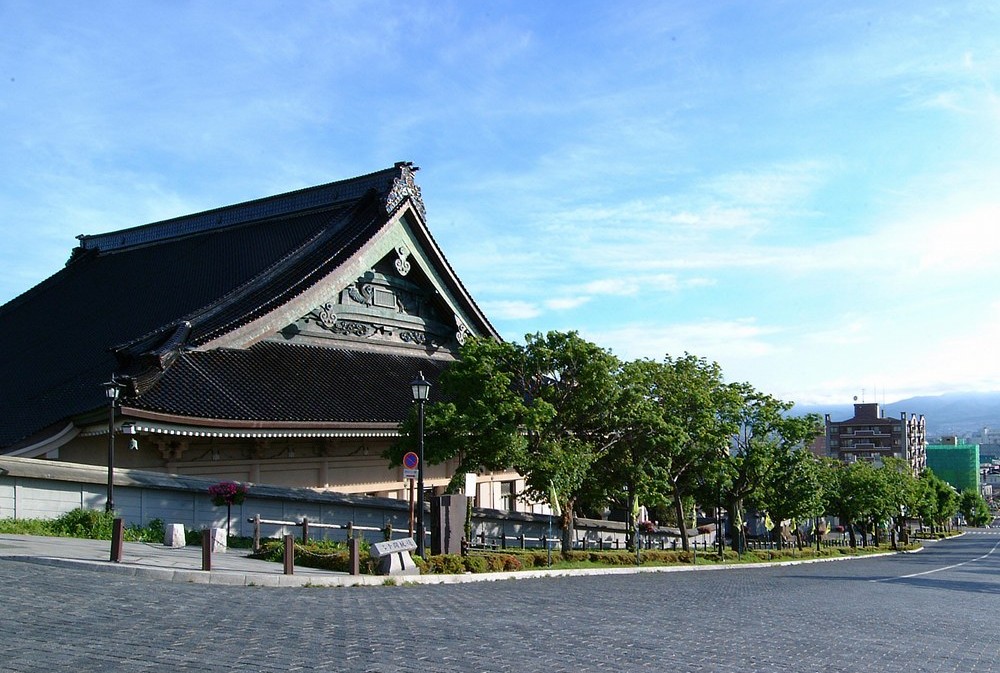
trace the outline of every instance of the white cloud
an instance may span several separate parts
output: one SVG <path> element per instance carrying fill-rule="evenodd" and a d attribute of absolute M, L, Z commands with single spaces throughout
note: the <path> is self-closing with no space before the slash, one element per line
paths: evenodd
<path fill-rule="evenodd" d="M 638 290 L 638 281 L 634 278 L 615 278 L 592 281 L 582 286 L 582 291 L 591 295 L 628 295 L 635 294 Z"/>
<path fill-rule="evenodd" d="M 693 323 L 675 324 L 634 323 L 612 329 L 588 331 L 587 337 L 611 349 L 617 354 L 628 359 L 647 358 L 657 359 L 667 354 L 674 356 L 687 352 L 712 360 L 719 361 L 766 356 L 775 352 L 776 348 L 769 340 L 781 332 L 781 328 L 760 326 L 753 318 L 732 320 L 707 320 Z"/>
<path fill-rule="evenodd" d="M 545 301 L 545 306 L 550 309 L 558 311 L 563 311 L 577 308 L 591 301 L 591 297 L 587 296 L 577 296 L 573 297 L 564 297 Z"/>
<path fill-rule="evenodd" d="M 524 301 L 490 301 L 486 302 L 482 302 L 483 307 L 487 314 L 495 319 L 510 320 L 522 320 L 536 317 L 541 314 L 540 308 L 535 304 Z"/>

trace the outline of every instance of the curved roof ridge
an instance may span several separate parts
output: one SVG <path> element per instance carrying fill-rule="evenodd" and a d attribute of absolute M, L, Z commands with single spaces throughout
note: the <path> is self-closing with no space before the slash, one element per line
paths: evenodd
<path fill-rule="evenodd" d="M 129 228 L 100 234 L 76 236 L 80 243 L 73 255 L 92 250 L 107 252 L 236 226 L 263 219 L 327 208 L 355 200 L 374 187 L 380 194 L 386 194 L 392 189 L 393 179 L 399 175 L 401 163 L 394 167 L 357 177 L 293 191 Z"/>

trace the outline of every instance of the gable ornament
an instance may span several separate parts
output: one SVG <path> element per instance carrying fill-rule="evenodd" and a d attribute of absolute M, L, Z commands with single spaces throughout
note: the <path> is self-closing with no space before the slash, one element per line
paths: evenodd
<path fill-rule="evenodd" d="M 400 275 L 401 276 L 406 276 L 412 267 L 407 259 L 410 255 L 410 252 L 405 245 L 400 245 L 395 248 L 398 258 L 394 263 L 395 268 Z"/>
<path fill-rule="evenodd" d="M 414 177 L 415 170 L 410 163 L 401 163 L 396 165 L 400 170 L 400 176 L 396 177 L 386 199 L 386 211 L 391 214 L 399 207 L 406 198 L 410 198 L 422 219 L 426 220 L 426 210 L 422 199 L 420 187 L 416 183 Z"/>

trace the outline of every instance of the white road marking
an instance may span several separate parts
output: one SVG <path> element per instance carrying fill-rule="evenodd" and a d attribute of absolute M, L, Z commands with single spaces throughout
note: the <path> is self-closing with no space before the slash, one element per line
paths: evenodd
<path fill-rule="evenodd" d="M 882 582 L 905 579 L 931 574 L 938 572 L 955 568 L 984 559 L 988 557 L 995 552 L 1000 545 L 1000 541 L 998 541 L 989 552 L 979 557 L 960 563 L 934 569 L 902 576 L 877 580 L 869 580 L 873 582 Z"/>

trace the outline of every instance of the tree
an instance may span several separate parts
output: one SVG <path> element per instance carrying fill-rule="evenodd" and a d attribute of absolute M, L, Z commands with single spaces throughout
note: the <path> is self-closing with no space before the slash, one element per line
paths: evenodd
<path fill-rule="evenodd" d="M 631 498 L 630 511 L 638 508 L 639 498 L 649 506 L 671 506 L 680 531 L 682 548 L 689 549 L 685 502 L 691 502 L 695 491 L 718 470 L 713 469 L 735 428 L 732 422 L 739 399 L 723 381 L 721 369 L 717 364 L 689 354 L 679 358 L 665 357 L 663 361 L 639 360 L 624 364 L 619 373 L 619 395 L 616 421 L 620 440 L 601 460 L 593 473 L 609 499 L 614 500 L 614 492 L 624 483 Z"/>
<path fill-rule="evenodd" d="M 581 492 L 581 503 L 596 513 L 608 506 L 616 507 L 627 514 L 628 534 L 628 547 L 633 550 L 638 540 L 638 513 L 641 499 L 648 500 L 655 474 L 647 465 L 647 458 L 651 452 L 652 440 L 660 423 L 658 411 L 651 399 L 650 392 L 657 364 L 646 361 L 626 362 L 617 373 L 617 388 L 615 431 L 618 439 L 595 461 Z"/>
<path fill-rule="evenodd" d="M 930 524 L 932 533 L 944 529 L 949 521 L 958 512 L 959 502 L 958 494 L 953 487 L 939 477 L 929 468 L 925 468 L 918 479 L 918 501 L 917 511 L 923 524 Z"/>
<path fill-rule="evenodd" d="M 908 462 L 900 458 L 886 457 L 878 470 L 878 475 L 882 482 L 883 494 L 882 509 L 879 513 L 880 521 L 892 523 L 891 542 L 895 549 L 898 531 L 901 536 L 905 527 L 905 519 L 907 512 L 915 511 L 918 501 L 918 489 L 917 480 Z"/>
<path fill-rule="evenodd" d="M 866 461 L 858 461 L 850 464 L 842 463 L 833 468 L 835 483 L 829 494 L 828 502 L 831 512 L 835 513 L 849 533 L 851 547 L 857 547 L 855 524 L 859 525 L 867 537 L 868 527 L 876 512 L 882 509 L 883 485 L 874 465 Z"/>
<path fill-rule="evenodd" d="M 960 494 L 959 508 L 965 519 L 968 524 L 975 527 L 982 527 L 989 523 L 992 519 L 988 504 L 985 499 L 977 489 L 966 489 Z"/>
<path fill-rule="evenodd" d="M 682 358 L 672 360 L 668 357 L 663 364 L 663 375 L 658 381 L 656 400 L 663 424 L 650 459 L 650 464 L 657 466 L 660 478 L 655 483 L 662 487 L 657 494 L 672 503 L 680 530 L 683 548 L 689 548 L 683 502 L 707 483 L 714 483 L 720 471 L 717 466 L 736 428 L 735 421 L 740 399 L 731 387 L 724 384 L 721 369 L 717 364 L 687 354 Z"/>
<path fill-rule="evenodd" d="M 472 337 L 462 346 L 459 359 L 445 370 L 440 381 L 444 402 L 427 405 L 425 427 L 425 459 L 432 464 L 457 457 L 460 462 L 456 473 L 511 469 L 525 477 L 526 487 L 522 496 L 535 501 L 546 501 L 554 489 L 561 511 L 562 549 L 571 550 L 575 516 L 574 510 L 591 465 L 618 440 L 612 420 L 616 412 L 617 389 L 614 377 L 620 363 L 611 353 L 579 337 L 576 332 L 526 335 L 524 345 Z"/>
<path fill-rule="evenodd" d="M 765 476 L 761 486 L 752 498 L 754 506 L 768 513 L 773 523 L 772 533 L 781 546 L 781 523 L 786 520 L 798 521 L 819 515 L 823 509 L 823 492 L 817 457 L 804 449 L 775 453 L 773 467 Z"/>
<path fill-rule="evenodd" d="M 727 497 L 730 513 L 738 527 L 733 536 L 733 545 L 739 551 L 742 547 L 743 504 L 767 483 L 773 483 L 773 475 L 785 455 L 813 440 L 820 432 L 819 418 L 815 413 L 796 418 L 786 415 L 793 405 L 758 391 L 746 383 L 730 384 L 740 400 L 737 415 L 733 420 L 738 429 L 732 439 L 730 454 L 726 460 L 730 479 Z"/>

